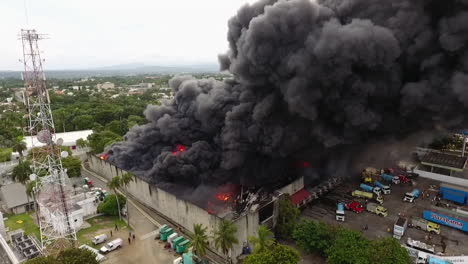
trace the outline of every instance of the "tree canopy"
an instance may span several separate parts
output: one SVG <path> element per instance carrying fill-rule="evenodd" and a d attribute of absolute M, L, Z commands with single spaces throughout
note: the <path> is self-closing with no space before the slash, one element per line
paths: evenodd
<path fill-rule="evenodd" d="M 237 231 L 237 227 L 232 221 L 226 220 L 223 219 L 219 224 L 217 230 L 215 230 L 214 235 L 215 247 L 222 250 L 224 254 L 227 254 L 232 247 L 233 245 L 238 243 L 238 240 L 235 235 Z"/>
<path fill-rule="evenodd" d="M 97 264 L 99 263 L 96 259 L 95 253 L 89 250 L 85 249 L 73 248 L 62 250 L 56 257 L 52 256 L 42 257 L 37 257 L 33 259 L 26 261 L 25 264 L 84 264 L 82 263 L 91 264 Z"/>
<path fill-rule="evenodd" d="M 72 178 L 75 177 L 80 177 L 81 175 L 81 161 L 79 158 L 71 156 L 69 156 L 67 157 L 62 159 L 62 164 L 65 169 L 67 169 L 67 175 Z"/>
<path fill-rule="evenodd" d="M 296 264 L 300 261 L 300 256 L 298 252 L 294 249 L 285 245 L 277 244 L 273 248 L 258 253 L 252 254 L 246 257 L 243 264 L 280 264 L 278 263 L 285 264 Z"/>

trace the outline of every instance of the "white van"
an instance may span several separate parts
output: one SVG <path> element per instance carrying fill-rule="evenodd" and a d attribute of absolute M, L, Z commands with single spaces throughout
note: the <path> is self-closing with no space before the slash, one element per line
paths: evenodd
<path fill-rule="evenodd" d="M 123 240 L 119 238 L 116 239 L 106 244 L 105 246 L 101 247 L 100 252 L 104 254 L 105 254 L 116 249 L 121 247 L 123 244 Z"/>
<path fill-rule="evenodd" d="M 108 238 L 106 234 L 102 234 L 97 236 L 96 236 L 92 239 L 92 243 L 95 245 L 102 243 L 108 240 L 106 239 Z"/>

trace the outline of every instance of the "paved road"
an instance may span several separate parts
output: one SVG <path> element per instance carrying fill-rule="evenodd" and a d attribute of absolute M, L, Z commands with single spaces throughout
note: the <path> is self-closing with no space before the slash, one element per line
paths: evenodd
<path fill-rule="evenodd" d="M 164 249 L 164 245 L 160 242 L 154 240 L 154 236 L 155 232 L 158 228 L 158 223 L 147 218 L 147 215 L 138 208 L 130 201 L 128 208 L 130 216 L 130 223 L 137 238 L 128 246 L 127 237 L 121 237 L 125 241 L 124 246 L 120 249 L 107 255 L 108 260 L 103 263 L 122 264 L 132 263 L 139 264 L 148 263 L 167 264 L 172 263 L 174 259 L 179 256 Z M 82 175 L 85 177 L 89 177 L 93 182 L 94 186 L 108 189 L 105 182 L 82 169 Z"/>

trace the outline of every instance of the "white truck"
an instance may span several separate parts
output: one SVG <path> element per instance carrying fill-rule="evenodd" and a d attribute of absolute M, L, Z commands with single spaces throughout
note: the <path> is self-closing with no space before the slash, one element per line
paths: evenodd
<path fill-rule="evenodd" d="M 430 245 L 420 241 L 414 240 L 410 238 L 409 237 L 406 244 L 408 245 L 408 246 L 421 251 L 432 254 L 435 254 L 435 247 L 434 245 Z"/>
<path fill-rule="evenodd" d="M 106 239 L 108 238 L 106 234 L 102 234 L 97 236 L 96 236 L 92 239 L 92 243 L 95 245 L 102 243 L 108 240 Z"/>
<path fill-rule="evenodd" d="M 123 244 L 123 240 L 119 238 L 116 239 L 108 243 L 104 246 L 100 248 L 100 253 L 106 254 L 107 253 L 116 249 L 120 248 Z"/>
<path fill-rule="evenodd" d="M 411 222 L 409 226 L 412 227 L 419 229 L 435 234 L 440 234 L 440 225 L 437 224 L 429 221 L 428 220 L 417 217 L 412 217 L 411 220 Z"/>
<path fill-rule="evenodd" d="M 399 217 L 395 223 L 394 225 L 393 236 L 394 238 L 399 239 L 403 236 L 406 230 L 408 223 L 408 219 L 403 217 Z"/>
<path fill-rule="evenodd" d="M 453 262 L 441 259 L 437 257 L 431 255 L 424 252 L 418 252 L 418 256 L 415 262 L 417 264 L 453 264 Z"/>
<path fill-rule="evenodd" d="M 337 204 L 336 215 L 336 220 L 339 221 L 345 221 L 345 216 L 344 205 L 343 203 L 339 203 Z"/>

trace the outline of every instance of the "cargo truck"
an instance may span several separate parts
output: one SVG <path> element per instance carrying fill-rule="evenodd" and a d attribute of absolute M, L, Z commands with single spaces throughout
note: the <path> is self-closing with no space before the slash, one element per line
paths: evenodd
<path fill-rule="evenodd" d="M 412 217 L 411 220 L 411 222 L 409 226 L 410 227 L 423 230 L 428 232 L 436 234 L 440 234 L 440 225 L 437 224 L 429 221 L 428 220 L 417 217 Z"/>
<path fill-rule="evenodd" d="M 406 230 L 407 224 L 408 226 L 408 222 L 407 218 L 401 217 L 399 217 L 395 223 L 394 225 L 393 236 L 394 238 L 399 239 L 403 236 Z"/>
<path fill-rule="evenodd" d="M 403 199 L 404 202 L 408 202 L 412 203 L 419 197 L 420 193 L 421 192 L 417 189 L 414 189 L 410 192 L 406 193 L 404 198 Z"/>
<path fill-rule="evenodd" d="M 435 252 L 435 247 L 434 245 L 430 245 L 420 241 L 414 240 L 410 238 L 408 238 L 406 244 L 410 247 L 414 248 L 427 253 L 434 254 Z"/>
<path fill-rule="evenodd" d="M 378 181 L 376 181 L 375 180 L 374 185 L 380 188 L 384 195 L 385 194 L 390 194 L 391 192 L 391 190 L 389 186 L 387 185 L 385 185 Z"/>
<path fill-rule="evenodd" d="M 462 217 L 458 216 L 456 216 L 457 218 L 449 216 L 448 215 L 447 213 L 437 213 L 432 211 L 428 211 L 427 210 L 423 211 L 423 218 L 430 221 L 443 225 L 447 226 L 466 232 L 468 232 L 468 219 L 462 219 Z"/>
<path fill-rule="evenodd" d="M 367 211 L 383 217 L 385 217 L 389 214 L 388 213 L 386 208 L 374 203 L 368 203 L 366 207 L 366 209 Z"/>
<path fill-rule="evenodd" d="M 383 204 L 383 197 L 380 195 L 375 195 L 372 193 L 362 191 L 358 190 L 356 190 L 352 192 L 352 196 L 355 197 L 363 198 L 369 200 L 375 198 L 375 202 L 376 200 L 379 204 Z"/>
<path fill-rule="evenodd" d="M 375 177 L 376 178 L 378 175 L 378 170 L 372 167 L 368 167 L 363 170 L 361 174 L 363 184 L 364 183 L 372 183 Z"/>
<path fill-rule="evenodd" d="M 466 187 L 445 183 L 441 183 L 440 186 L 440 193 L 443 199 L 449 200 L 457 203 L 462 204 L 468 205 L 468 188 Z"/>
<path fill-rule="evenodd" d="M 367 192 L 376 193 L 374 194 L 379 195 L 381 194 L 381 190 L 380 187 L 375 187 L 364 184 L 360 184 L 360 188 L 365 191 Z"/>
<path fill-rule="evenodd" d="M 343 203 L 339 203 L 337 204 L 336 215 L 336 220 L 339 221 L 345 221 L 345 216 L 344 207 Z"/>
<path fill-rule="evenodd" d="M 400 180 L 399 177 L 388 174 L 383 173 L 383 174 L 380 175 L 383 181 L 390 182 L 393 184 L 400 184 Z"/>
<path fill-rule="evenodd" d="M 415 263 L 418 264 L 453 264 L 453 262 L 441 259 L 434 256 L 428 254 L 424 252 L 418 252 L 418 256 Z"/>

